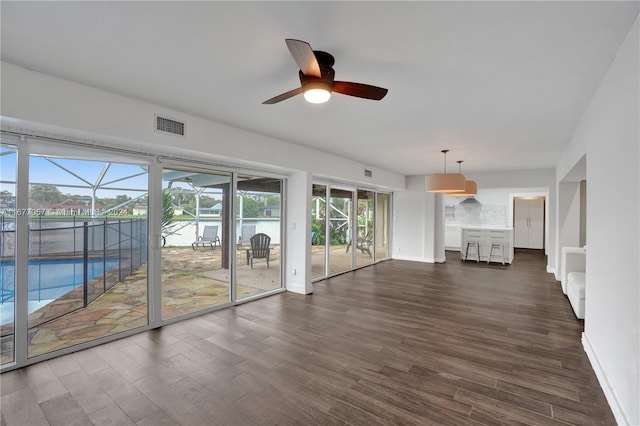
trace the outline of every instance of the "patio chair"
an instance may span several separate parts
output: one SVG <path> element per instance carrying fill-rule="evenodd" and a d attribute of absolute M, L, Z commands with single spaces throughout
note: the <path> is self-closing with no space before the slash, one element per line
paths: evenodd
<path fill-rule="evenodd" d="M 370 252 L 370 247 L 373 243 L 370 237 L 366 236 L 368 237 L 358 237 L 356 240 L 356 248 L 360 250 L 363 254 L 368 254 L 370 258 L 371 256 L 372 258 L 371 250 Z M 352 241 L 350 240 L 347 246 L 346 250 L 347 254 L 352 244 Z"/>
<path fill-rule="evenodd" d="M 252 236 L 250 240 L 251 248 L 246 250 L 247 260 L 247 264 L 253 268 L 253 260 L 262 258 L 266 259 L 267 268 L 269 268 L 270 244 L 271 238 L 267 235 L 263 233 L 259 233 Z"/>
<path fill-rule="evenodd" d="M 195 251 L 199 245 L 205 246 L 209 245 L 213 251 L 215 247 L 220 244 L 220 239 L 217 235 L 218 231 L 218 226 L 204 226 L 203 236 L 198 236 L 198 238 L 192 245 L 193 250 Z"/>
<path fill-rule="evenodd" d="M 238 242 L 239 246 L 243 246 L 246 247 L 250 245 L 250 240 L 256 233 L 256 224 L 243 224 L 242 227 L 241 234 Z"/>

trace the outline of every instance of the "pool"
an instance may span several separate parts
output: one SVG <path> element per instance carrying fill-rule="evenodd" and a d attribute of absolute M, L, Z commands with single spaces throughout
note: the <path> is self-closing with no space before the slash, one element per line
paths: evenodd
<path fill-rule="evenodd" d="M 29 313 L 34 311 L 60 297 L 72 290 L 83 285 L 83 275 L 84 263 L 82 258 L 69 259 L 30 260 L 28 266 L 28 297 Z M 0 306 L 2 319 L 0 324 L 4 324 L 6 317 L 10 315 L 10 323 L 13 319 L 15 261 L 1 261 L 0 266 Z M 102 258 L 88 260 L 88 281 L 101 275 L 119 264 L 119 259 L 107 259 L 105 263 Z"/>

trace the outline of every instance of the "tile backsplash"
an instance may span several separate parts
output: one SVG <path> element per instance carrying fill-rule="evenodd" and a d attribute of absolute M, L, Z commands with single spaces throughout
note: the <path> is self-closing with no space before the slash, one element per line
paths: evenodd
<path fill-rule="evenodd" d="M 449 204 L 445 205 L 445 225 L 466 226 L 507 226 L 507 205 L 486 205 L 478 203 L 462 203 L 460 204 Z"/>

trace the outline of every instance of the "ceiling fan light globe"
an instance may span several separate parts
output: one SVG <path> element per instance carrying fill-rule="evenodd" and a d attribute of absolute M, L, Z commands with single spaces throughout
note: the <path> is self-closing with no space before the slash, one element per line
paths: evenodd
<path fill-rule="evenodd" d="M 331 93 L 325 89 L 319 88 L 315 88 L 304 91 L 304 97 L 308 102 L 317 104 L 326 102 L 331 98 Z"/>

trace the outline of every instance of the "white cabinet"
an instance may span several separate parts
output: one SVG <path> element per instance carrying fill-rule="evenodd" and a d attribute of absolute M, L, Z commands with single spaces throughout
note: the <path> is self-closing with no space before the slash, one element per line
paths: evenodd
<path fill-rule="evenodd" d="M 530 199 L 526 199 L 514 198 L 514 246 L 518 248 L 539 249 L 544 249 L 544 198 Z"/>
<path fill-rule="evenodd" d="M 513 233 L 513 228 L 462 228 L 461 237 L 461 259 L 465 259 L 467 243 L 470 241 L 478 243 L 480 254 L 480 261 L 487 261 L 490 251 L 492 243 L 502 243 L 504 250 L 504 259 L 505 263 L 512 263 L 514 254 Z M 492 261 L 499 261 L 495 255 L 499 253 L 494 249 Z"/>
<path fill-rule="evenodd" d="M 445 226 L 445 250 L 453 250 L 458 251 L 460 250 L 461 236 L 461 230 L 459 226 Z"/>

